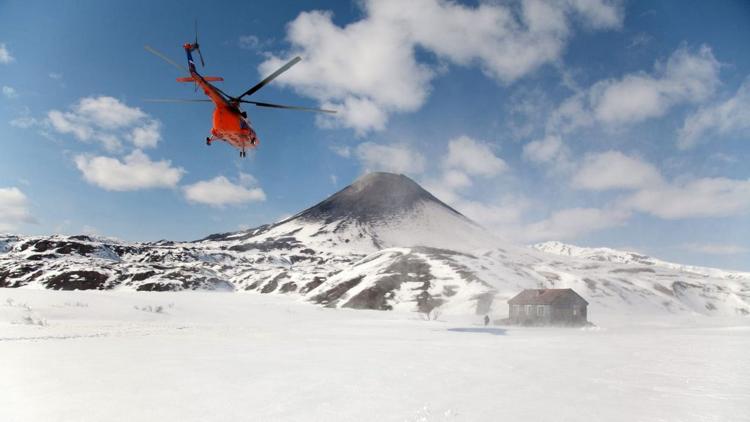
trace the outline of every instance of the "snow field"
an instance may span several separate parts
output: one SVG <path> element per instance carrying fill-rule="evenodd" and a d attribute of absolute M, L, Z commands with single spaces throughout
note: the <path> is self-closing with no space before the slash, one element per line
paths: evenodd
<path fill-rule="evenodd" d="M 745 319 L 725 319 L 691 315 L 651 319 L 634 315 L 606 315 L 601 308 L 591 318 L 601 326 L 593 329 L 482 327 L 480 317 L 443 315 L 439 321 L 424 321 L 417 313 L 326 309 L 280 295 L 199 292 L 157 293 L 112 291 L 55 291 L 0 288 L 0 421 L 264 420 L 491 421 L 510 419 L 572 421 L 750 421 L 750 323 Z M 45 324 L 27 323 L 23 317 L 31 312 Z"/>

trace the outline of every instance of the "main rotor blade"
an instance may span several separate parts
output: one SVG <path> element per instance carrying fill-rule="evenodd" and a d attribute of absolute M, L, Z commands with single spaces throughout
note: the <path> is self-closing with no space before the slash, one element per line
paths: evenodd
<path fill-rule="evenodd" d="M 148 45 L 145 45 L 144 48 L 148 51 L 152 53 L 168 63 L 182 71 L 184 71 L 189 74 L 190 73 L 188 69 L 178 64 L 160 52 L 154 49 Z"/>
<path fill-rule="evenodd" d="M 231 96 L 227 94 L 219 88 L 214 85 L 211 85 L 212 87 L 222 95 L 224 96 L 226 100 L 231 100 L 232 98 Z"/>
<path fill-rule="evenodd" d="M 165 103 L 183 103 L 204 102 L 211 102 L 211 100 L 205 99 L 145 99 L 144 101 L 148 102 Z"/>
<path fill-rule="evenodd" d="M 302 60 L 298 55 L 270 75 L 238 97 L 236 98 L 240 99 L 245 96 L 251 95 L 269 83 L 274 79 L 300 61 Z"/>
<path fill-rule="evenodd" d="M 302 111 L 317 112 L 335 114 L 336 112 L 335 110 L 331 110 L 312 108 L 296 106 L 292 106 L 261 102 L 252 101 L 244 100 L 240 100 L 240 102 L 245 103 L 253 104 L 260 107 L 296 110 Z"/>

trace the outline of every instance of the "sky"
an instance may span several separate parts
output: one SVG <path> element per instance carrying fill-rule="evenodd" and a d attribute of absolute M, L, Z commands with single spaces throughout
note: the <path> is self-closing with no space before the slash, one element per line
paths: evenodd
<path fill-rule="evenodd" d="M 96 234 L 130 240 L 190 240 L 278 221 L 324 199 L 368 171 L 389 171 L 408 175 L 438 197 L 505 240 L 526 244 L 550 240 L 631 250 L 682 263 L 750 271 L 750 49 L 750 3 L 743 1 L 699 2 L 675 1 L 538 0 L 457 2 L 436 0 L 394 1 L 224 2 L 207 8 L 205 2 L 89 1 L 36 2 L 0 1 L 0 232 L 27 234 Z M 253 96 L 254 100 L 337 109 L 336 116 L 246 107 L 261 143 L 243 160 L 236 150 L 223 143 L 204 144 L 211 127 L 211 103 L 173 104 L 146 102 L 150 98 L 202 98 L 192 85 L 174 81 L 183 74 L 143 49 L 148 44 L 181 64 L 185 59 L 181 44 L 194 39 L 193 20 L 199 20 L 200 42 L 207 66 L 200 73 L 226 79 L 216 84 L 226 92 L 239 94 L 297 54 L 304 60 Z"/>

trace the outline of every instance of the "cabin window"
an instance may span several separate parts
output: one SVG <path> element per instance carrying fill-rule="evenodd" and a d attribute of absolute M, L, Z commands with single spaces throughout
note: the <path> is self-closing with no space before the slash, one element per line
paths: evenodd
<path fill-rule="evenodd" d="M 541 305 L 538 305 L 537 308 L 537 316 L 544 316 L 545 314 L 545 306 Z"/>
<path fill-rule="evenodd" d="M 533 305 L 526 305 L 526 314 L 531 316 L 532 312 Z"/>

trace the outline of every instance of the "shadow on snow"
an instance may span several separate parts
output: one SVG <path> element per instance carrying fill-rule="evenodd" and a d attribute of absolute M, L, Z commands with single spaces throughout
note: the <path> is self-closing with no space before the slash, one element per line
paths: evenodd
<path fill-rule="evenodd" d="M 494 335 L 505 335 L 507 330 L 500 328 L 449 328 L 448 331 L 455 332 L 478 333 L 482 333 Z"/>

